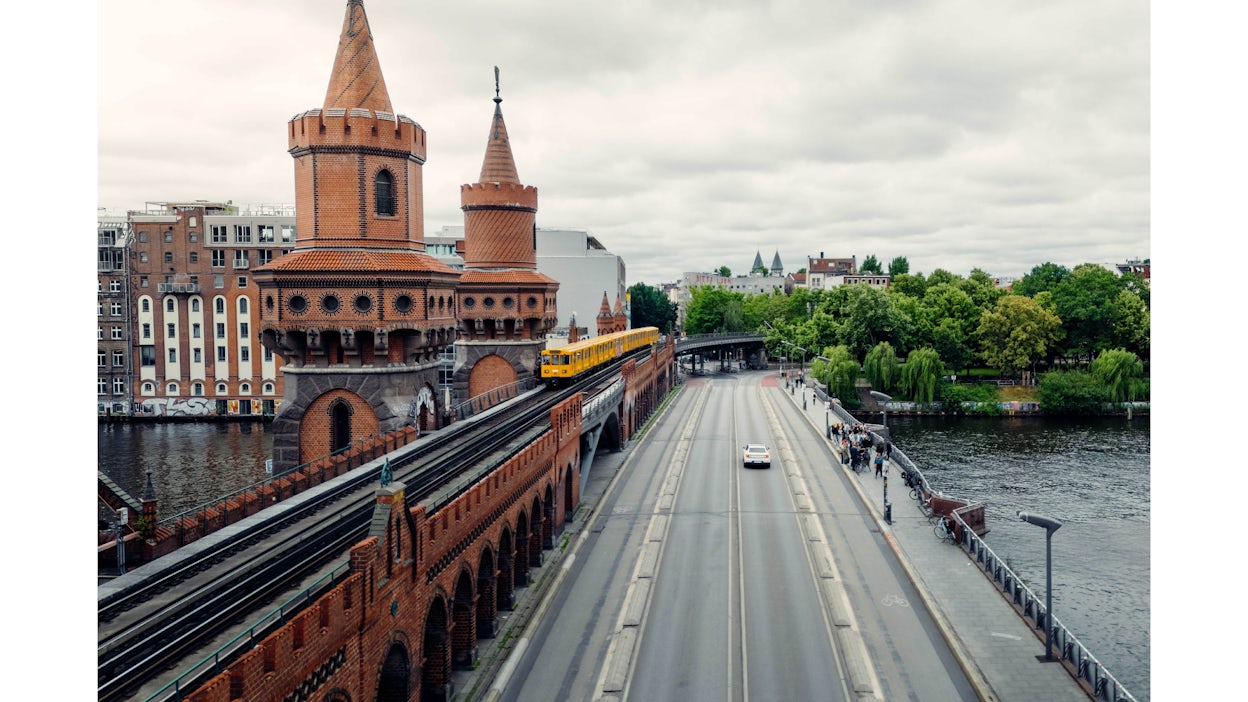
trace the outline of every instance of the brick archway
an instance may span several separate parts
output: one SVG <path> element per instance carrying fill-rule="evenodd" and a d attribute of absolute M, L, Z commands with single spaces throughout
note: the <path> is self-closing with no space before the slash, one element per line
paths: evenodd
<path fill-rule="evenodd" d="M 306 463 L 331 454 L 345 440 L 350 443 L 379 434 L 379 421 L 376 413 L 366 400 L 356 393 L 342 389 L 333 389 L 319 396 L 309 404 L 303 415 L 299 428 L 300 463 Z M 336 437 L 336 431 L 344 433 Z"/>
<path fill-rule="evenodd" d="M 469 398 L 477 397 L 493 389 L 509 385 L 517 381 L 518 375 L 510 362 L 501 356 L 492 353 L 479 359 L 473 365 L 468 380 Z"/>

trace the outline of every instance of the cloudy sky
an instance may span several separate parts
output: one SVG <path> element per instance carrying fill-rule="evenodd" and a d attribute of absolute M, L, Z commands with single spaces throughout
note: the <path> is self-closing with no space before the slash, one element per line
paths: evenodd
<path fill-rule="evenodd" d="M 942 268 L 963 276 L 978 266 L 994 275 L 1019 276 L 1047 260 L 1067 266 L 1150 257 L 1149 4 L 1134 0 L 930 0 L 673 0 L 620 2 L 481 0 L 449 2 L 365 1 L 392 105 L 428 130 L 429 148 L 424 172 L 426 233 L 462 223 L 458 186 L 478 179 L 493 105 L 495 64 L 501 68 L 503 107 L 521 180 L 539 189 L 538 226 L 587 228 L 627 263 L 628 283 L 672 281 L 683 272 L 727 267 L 744 274 L 759 251 L 768 265 L 778 251 L 787 272 L 803 267 L 807 256 L 907 257 L 914 273 Z M 98 6 L 98 207 L 141 208 L 146 201 L 204 199 L 247 204 L 294 203 L 292 158 L 286 153 L 285 123 L 299 111 L 322 106 L 347 0 L 111 0 Z"/>

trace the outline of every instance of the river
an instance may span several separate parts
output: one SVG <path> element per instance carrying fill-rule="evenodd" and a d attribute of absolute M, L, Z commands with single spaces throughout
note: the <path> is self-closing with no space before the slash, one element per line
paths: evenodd
<path fill-rule="evenodd" d="M 985 503 L 989 530 L 984 540 L 1039 597 L 1045 597 L 1045 530 L 1017 519 L 1017 511 L 1027 511 L 1058 519 L 1063 525 L 1052 538 L 1053 613 L 1140 702 L 1150 699 L 1150 427 L 1148 417 L 1073 420 L 1024 418 L 889 417 L 892 441 L 914 461 L 935 488 L 949 495 Z"/>
<path fill-rule="evenodd" d="M 1053 614 L 1142 702 L 1150 699 L 1150 425 L 1147 417 L 1071 421 L 1035 418 L 889 417 L 893 440 L 922 470 L 934 487 L 952 496 L 987 503 L 988 544 L 1042 598 L 1045 580 L 1045 530 L 1017 520 L 1018 510 L 1036 512 L 1064 522 L 1053 538 Z M 142 494 L 146 468 L 150 467 L 163 518 L 264 479 L 264 460 L 271 455 L 272 437 L 261 423 L 100 424 L 98 450 L 99 469 L 136 497 Z"/>

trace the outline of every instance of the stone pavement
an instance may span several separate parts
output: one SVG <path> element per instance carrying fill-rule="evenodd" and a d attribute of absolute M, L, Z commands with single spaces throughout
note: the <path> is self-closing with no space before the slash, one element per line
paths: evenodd
<path fill-rule="evenodd" d="M 1091 697 L 1060 663 L 1037 660 L 1044 654 L 1044 641 L 1018 613 L 965 551 L 938 538 L 901 479 L 899 469 L 894 463 L 890 471 L 889 500 L 892 505 L 892 524 L 883 520 L 883 484 L 871 468 L 860 473 L 845 471 L 905 569 L 954 654 L 983 700 L 1006 702 L 1087 702 Z M 814 397 L 811 390 L 798 386 L 798 392 L 789 393 L 780 379 L 777 389 L 801 411 L 805 392 L 807 405 L 804 413 L 819 434 L 825 436 L 825 404 Z"/>

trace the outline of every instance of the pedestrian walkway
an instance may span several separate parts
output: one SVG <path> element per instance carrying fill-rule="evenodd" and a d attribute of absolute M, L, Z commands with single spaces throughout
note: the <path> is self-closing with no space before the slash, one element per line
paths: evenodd
<path fill-rule="evenodd" d="M 892 505 L 892 524 L 884 522 L 884 481 L 874 476 L 874 466 L 859 473 L 845 470 L 884 535 L 897 554 L 906 573 L 920 593 L 952 651 L 983 700 L 1006 702 L 1087 702 L 1091 697 L 1060 663 L 1037 660 L 1044 654 L 1044 643 L 971 558 L 958 547 L 937 539 L 929 522 L 909 495 L 896 464 L 889 466 L 888 497 Z M 777 388 L 805 415 L 820 434 L 826 437 L 826 404 L 813 397 L 811 390 L 798 385 L 798 392 L 785 391 L 782 379 Z M 834 452 L 840 456 L 840 447 L 829 440 Z"/>

